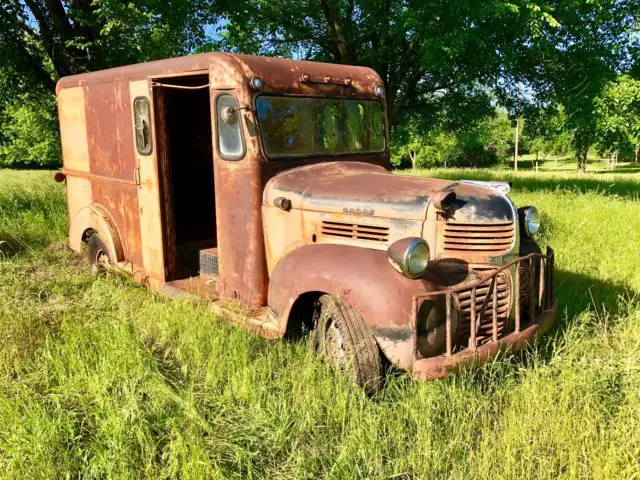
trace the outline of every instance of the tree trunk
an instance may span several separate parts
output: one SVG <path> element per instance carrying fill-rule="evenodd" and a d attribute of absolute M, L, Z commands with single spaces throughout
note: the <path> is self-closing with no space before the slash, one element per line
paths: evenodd
<path fill-rule="evenodd" d="M 413 152 L 409 152 L 409 154 L 411 161 L 412 166 L 412 170 L 416 170 L 416 163 L 417 153 Z"/>
<path fill-rule="evenodd" d="M 637 142 L 635 146 L 635 161 L 636 163 L 640 162 L 640 142 Z"/>
<path fill-rule="evenodd" d="M 580 173 L 584 173 L 586 172 L 587 160 L 587 151 L 585 150 L 579 154 L 579 171 Z"/>

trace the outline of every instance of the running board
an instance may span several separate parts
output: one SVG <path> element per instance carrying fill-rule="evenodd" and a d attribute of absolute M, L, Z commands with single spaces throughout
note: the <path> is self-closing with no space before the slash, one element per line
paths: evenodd
<path fill-rule="evenodd" d="M 267 307 L 262 307 L 255 309 L 248 309 L 243 307 L 237 302 L 230 300 L 222 300 L 218 299 L 209 301 L 209 308 L 215 316 L 228 322 L 237 325 L 250 332 L 258 335 L 264 338 L 271 339 L 281 338 L 285 332 L 281 332 L 276 322 L 270 319 Z M 201 300 L 203 297 L 184 290 L 171 284 L 171 282 L 164 285 L 160 291 L 166 296 L 173 299 L 180 298 L 192 298 Z"/>

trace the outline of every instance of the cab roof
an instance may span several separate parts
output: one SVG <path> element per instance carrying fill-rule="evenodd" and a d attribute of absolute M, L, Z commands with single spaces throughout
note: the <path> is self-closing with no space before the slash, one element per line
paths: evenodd
<path fill-rule="evenodd" d="M 213 52 L 142 63 L 64 77 L 58 81 L 56 91 L 66 88 L 103 83 L 109 83 L 136 80 L 147 78 L 153 79 L 192 74 L 207 74 L 212 66 L 210 82 L 214 88 L 236 88 L 239 82 L 249 82 L 254 75 L 264 80 L 264 92 L 304 94 L 325 90 L 329 93 L 349 90 L 349 96 L 368 97 L 375 96 L 376 87 L 382 87 L 383 83 L 379 75 L 371 69 L 364 67 L 343 65 L 240 54 Z"/>

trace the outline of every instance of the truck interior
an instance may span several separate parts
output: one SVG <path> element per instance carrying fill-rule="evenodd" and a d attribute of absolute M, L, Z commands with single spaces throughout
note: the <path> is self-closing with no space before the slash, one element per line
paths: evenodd
<path fill-rule="evenodd" d="M 214 251 L 217 245 L 211 114 L 208 74 L 193 75 L 154 79 L 155 126 L 157 134 L 157 152 L 161 182 L 161 201 L 163 214 L 166 275 L 166 282 L 198 276 L 200 272 L 200 250 Z"/>

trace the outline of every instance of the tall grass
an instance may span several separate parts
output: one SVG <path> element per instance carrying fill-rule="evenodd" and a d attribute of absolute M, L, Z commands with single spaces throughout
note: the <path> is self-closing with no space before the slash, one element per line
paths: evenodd
<path fill-rule="evenodd" d="M 64 248 L 67 225 L 63 187 L 52 183 L 50 173 L 0 171 L 0 337 L 0 475 L 6 478 L 101 477 L 128 478 L 316 478 L 637 478 L 640 471 L 640 236 L 640 182 L 622 176 L 607 184 L 593 184 L 591 177 L 520 175 L 514 178 L 514 199 L 520 204 L 535 204 L 542 210 L 545 224 L 541 240 L 556 247 L 558 293 L 562 311 L 557 327 L 541 343 L 516 356 L 505 356 L 474 372 L 431 383 L 415 383 L 407 375 L 392 377 L 379 395 L 371 399 L 334 376 L 300 344 L 265 341 L 214 319 L 203 302 L 169 301 L 114 274 L 91 278 L 81 260 Z M 421 173 L 460 179 L 460 170 Z M 475 171 L 476 178 L 490 178 L 496 173 Z"/>

